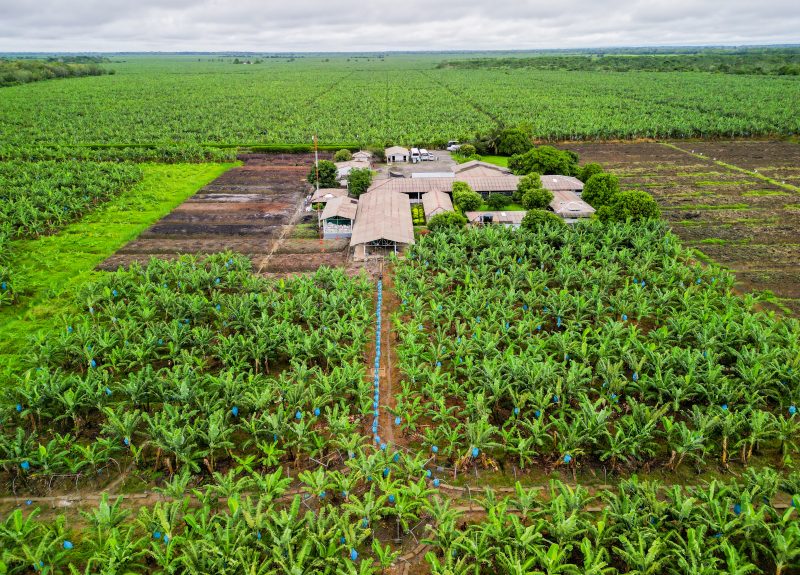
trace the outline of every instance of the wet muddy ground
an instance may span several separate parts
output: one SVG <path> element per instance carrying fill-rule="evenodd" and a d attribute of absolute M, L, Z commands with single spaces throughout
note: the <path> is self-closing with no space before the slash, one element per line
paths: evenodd
<path fill-rule="evenodd" d="M 677 141 L 679 142 L 593 143 L 564 145 L 580 154 L 581 162 L 597 162 L 620 177 L 623 189 L 642 189 L 651 193 L 660 203 L 664 217 L 687 245 L 698 249 L 715 261 L 736 273 L 739 288 L 744 291 L 771 291 L 780 298 L 779 307 L 800 316 L 800 145 L 786 141 Z"/>
<path fill-rule="evenodd" d="M 313 161 L 313 154 L 249 154 L 239 157 L 245 164 L 230 170 L 202 189 L 103 263 L 99 269 L 114 269 L 135 262 L 146 262 L 151 258 L 172 259 L 181 254 L 207 254 L 230 250 L 251 256 L 256 270 L 271 275 L 313 271 L 323 265 L 334 266 L 347 264 L 347 241 L 323 241 L 314 237 L 314 219 L 304 212 L 304 200 L 311 187 L 304 180 Z M 295 230 L 303 226 L 303 237 L 297 240 Z"/>

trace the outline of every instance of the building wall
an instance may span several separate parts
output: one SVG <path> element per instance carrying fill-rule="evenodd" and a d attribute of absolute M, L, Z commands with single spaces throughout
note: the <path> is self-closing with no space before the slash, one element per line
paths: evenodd
<path fill-rule="evenodd" d="M 325 219 L 323 222 L 323 239 L 337 239 L 350 238 L 352 235 L 352 221 L 349 225 L 345 224 L 337 224 Z"/>

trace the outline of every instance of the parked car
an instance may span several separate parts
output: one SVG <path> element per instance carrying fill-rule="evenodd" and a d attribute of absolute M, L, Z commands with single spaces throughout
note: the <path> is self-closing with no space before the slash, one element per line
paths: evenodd
<path fill-rule="evenodd" d="M 425 149 L 420 149 L 420 157 L 422 161 L 433 161 L 437 158 L 432 153 Z"/>
<path fill-rule="evenodd" d="M 458 142 L 459 141 L 452 140 L 450 141 L 449 141 L 447 145 L 446 150 L 452 152 L 456 152 L 460 150 L 461 146 Z"/>

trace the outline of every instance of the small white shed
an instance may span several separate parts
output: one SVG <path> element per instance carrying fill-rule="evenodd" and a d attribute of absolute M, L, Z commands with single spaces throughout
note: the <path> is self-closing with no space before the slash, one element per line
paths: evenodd
<path fill-rule="evenodd" d="M 385 154 L 387 163 L 408 162 L 410 157 L 410 152 L 408 149 L 398 146 L 394 146 L 389 148 L 385 149 Z"/>

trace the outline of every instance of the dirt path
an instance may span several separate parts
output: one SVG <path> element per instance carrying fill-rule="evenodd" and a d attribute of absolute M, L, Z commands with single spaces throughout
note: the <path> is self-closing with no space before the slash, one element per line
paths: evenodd
<path fill-rule="evenodd" d="M 381 312 L 382 321 L 381 334 L 382 345 L 381 350 L 380 391 L 381 403 L 380 408 L 379 425 L 383 442 L 396 446 L 394 417 L 387 408 L 393 409 L 397 403 L 394 395 L 392 377 L 392 346 L 391 314 L 394 308 L 390 300 L 393 296 L 391 278 L 391 272 L 384 268 L 383 277 L 383 298 Z"/>
<path fill-rule="evenodd" d="M 305 203 L 304 201 L 298 204 L 294 212 L 283 226 L 279 235 L 272 243 L 271 247 L 267 253 L 259 262 L 257 273 L 261 274 L 267 266 L 271 258 L 282 245 L 287 236 L 298 222 L 302 219 L 304 213 Z"/>

